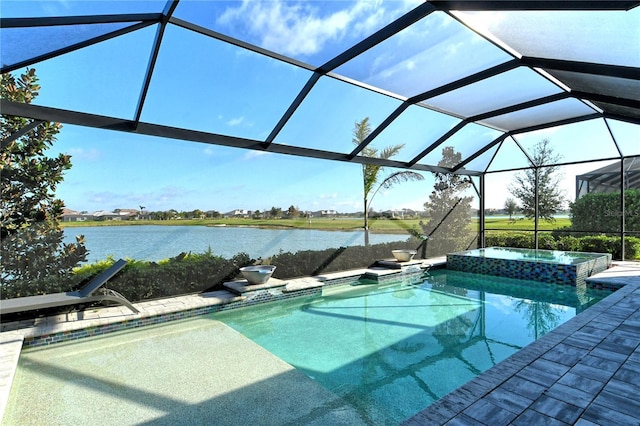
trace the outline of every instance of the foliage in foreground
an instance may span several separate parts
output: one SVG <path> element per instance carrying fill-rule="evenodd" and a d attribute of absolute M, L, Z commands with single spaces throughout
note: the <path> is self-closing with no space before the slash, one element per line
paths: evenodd
<path fill-rule="evenodd" d="M 63 232 L 59 225 L 64 205 L 61 200 L 55 198 L 55 188 L 63 179 L 63 173 L 71 167 L 70 156 L 61 154 L 56 157 L 48 157 L 45 152 L 53 146 L 61 127 L 59 123 L 34 122 L 22 117 L 2 115 L 0 119 L 0 138 L 2 142 L 0 149 L 0 190 L 2 202 L 0 208 L 0 234 L 1 248 L 0 277 L 3 291 L 7 287 L 17 289 L 47 277 L 53 277 L 60 282 L 64 281 L 64 276 L 70 274 L 73 268 L 86 259 L 86 249 L 80 236 L 74 244 L 63 244 Z M 17 78 L 9 74 L 2 74 L 0 82 L 0 97 L 16 102 L 29 103 L 38 96 L 40 88 L 34 69 L 28 70 Z"/>

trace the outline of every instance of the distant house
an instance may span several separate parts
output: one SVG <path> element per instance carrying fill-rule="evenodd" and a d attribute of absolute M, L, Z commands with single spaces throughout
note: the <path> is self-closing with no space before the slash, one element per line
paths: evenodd
<path fill-rule="evenodd" d="M 417 214 L 417 212 L 411 209 L 405 208 L 401 208 L 403 209 L 395 209 L 385 212 L 390 214 L 390 217 L 403 219 L 406 217 L 415 217 Z"/>
<path fill-rule="evenodd" d="M 226 217 L 237 217 L 246 218 L 250 217 L 250 211 L 243 209 L 235 209 L 233 210 L 228 212 L 223 215 Z"/>
<path fill-rule="evenodd" d="M 93 219 L 92 216 L 86 212 L 80 212 L 73 210 L 65 208 L 63 209 L 62 218 L 61 216 L 63 222 L 79 222 Z"/>
<path fill-rule="evenodd" d="M 321 216 L 334 216 L 338 214 L 339 213 L 335 210 L 321 210 L 320 213 Z"/>
<path fill-rule="evenodd" d="M 121 217 L 126 218 L 124 217 L 129 218 L 138 217 L 140 213 L 140 211 L 135 209 L 115 209 L 114 212 L 119 214 Z"/>
<path fill-rule="evenodd" d="M 92 214 L 94 220 L 102 221 L 111 220 L 121 220 L 124 218 L 118 213 L 114 212 L 102 211 L 97 211 L 93 213 Z"/>
<path fill-rule="evenodd" d="M 64 222 L 83 221 L 94 220 L 98 221 L 103 220 L 120 220 L 141 219 L 143 218 L 150 219 L 150 215 L 147 213 L 143 214 L 139 211 L 135 209 L 117 209 L 112 212 L 101 210 L 90 213 L 85 211 L 81 212 L 65 208 L 63 209 L 62 220 Z"/>

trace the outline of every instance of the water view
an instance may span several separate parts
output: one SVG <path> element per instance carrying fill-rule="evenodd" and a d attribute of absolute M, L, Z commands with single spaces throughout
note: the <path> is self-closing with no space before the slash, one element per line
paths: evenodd
<path fill-rule="evenodd" d="M 201 253 L 210 249 L 216 255 L 228 258 L 243 251 L 253 258 L 265 258 L 281 252 L 296 252 L 302 250 L 319 250 L 358 245 L 364 245 L 364 231 L 329 231 L 298 229 L 264 229 L 248 227 L 165 226 L 143 225 L 140 226 L 110 226 L 71 228 L 66 228 L 64 242 L 68 243 L 75 242 L 75 235 L 84 235 L 86 248 L 90 251 L 86 259 L 90 263 L 99 261 L 111 256 L 117 259 L 127 257 L 138 260 L 147 260 L 156 261 L 175 256 L 183 252 Z M 409 236 L 405 234 L 370 234 L 369 238 L 371 245 L 406 240 Z"/>

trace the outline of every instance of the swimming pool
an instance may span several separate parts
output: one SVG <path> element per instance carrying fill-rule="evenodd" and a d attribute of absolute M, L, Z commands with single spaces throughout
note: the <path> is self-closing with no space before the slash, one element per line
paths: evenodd
<path fill-rule="evenodd" d="M 51 421 L 51 411 L 67 406 L 101 407 L 84 412 L 83 423 L 104 422 L 106 407 L 116 407 L 119 416 L 133 423 L 170 419 L 177 423 L 175 411 L 197 417 L 213 411 L 208 404 L 223 398 L 215 385 L 226 372 L 241 371 L 243 365 L 268 366 L 278 362 L 295 367 L 295 371 L 286 371 L 286 375 L 305 374 L 314 379 L 324 391 L 311 387 L 292 389 L 291 399 L 305 393 L 323 396 L 315 399 L 315 408 L 345 404 L 365 423 L 397 424 L 567 320 L 610 293 L 592 290 L 580 292 L 572 288 L 436 269 L 418 283 L 366 283 L 325 287 L 321 297 L 304 297 L 211 314 L 199 319 L 100 337 L 49 349 L 25 350 L 21 357 L 5 420 L 38 413 Z M 261 345 L 253 351 L 242 352 L 233 343 L 237 336 L 220 326 L 219 320 Z M 221 346 L 210 341 L 213 335 L 225 335 L 229 342 Z M 95 395 L 95 400 L 83 401 L 86 394 Z M 269 381 L 285 377 L 275 373 Z M 262 404 L 277 404 L 266 399 Z"/>

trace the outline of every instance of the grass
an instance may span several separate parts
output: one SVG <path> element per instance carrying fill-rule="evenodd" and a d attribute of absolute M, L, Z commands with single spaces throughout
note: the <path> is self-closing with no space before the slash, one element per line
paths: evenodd
<path fill-rule="evenodd" d="M 335 231 L 347 231 L 362 230 L 364 220 L 355 218 L 331 218 L 293 219 L 261 219 L 225 218 L 223 219 L 187 219 L 179 220 L 107 221 L 63 222 L 62 227 L 109 226 L 136 226 L 145 225 L 174 226 L 242 226 L 266 228 L 284 228 L 311 229 Z M 408 228 L 419 227 L 420 218 L 412 219 L 395 220 L 385 219 L 370 219 L 370 232 L 383 233 L 406 233 Z M 487 217 L 484 224 L 488 230 L 522 231 L 532 231 L 535 227 L 532 219 L 519 219 L 511 221 L 508 219 Z M 540 221 L 538 229 L 547 231 L 570 225 L 570 218 L 559 218 L 552 222 Z M 473 230 L 478 230 L 478 219 L 472 219 L 470 226 Z"/>
<path fill-rule="evenodd" d="M 518 219 L 511 221 L 508 219 L 487 217 L 489 218 L 485 218 L 485 228 L 492 230 L 524 231 L 534 231 L 534 221 L 531 219 Z M 538 225 L 538 230 L 550 231 L 559 228 L 571 226 L 571 220 L 568 218 L 558 218 L 553 222 L 549 222 L 541 220 Z M 474 223 L 477 224 L 479 220 L 475 220 Z"/>

